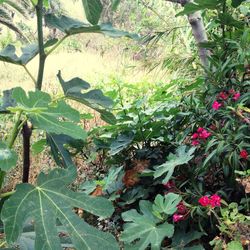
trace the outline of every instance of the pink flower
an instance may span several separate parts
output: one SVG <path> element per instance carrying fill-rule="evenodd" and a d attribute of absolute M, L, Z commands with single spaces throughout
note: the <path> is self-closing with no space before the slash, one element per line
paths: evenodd
<path fill-rule="evenodd" d="M 194 133 L 192 136 L 192 139 L 196 139 L 200 136 L 199 135 L 198 133 Z"/>
<path fill-rule="evenodd" d="M 196 146 L 200 144 L 201 143 L 197 140 L 193 140 L 192 143 L 193 146 Z"/>
<path fill-rule="evenodd" d="M 244 149 L 240 151 L 240 157 L 243 159 L 247 159 L 248 157 L 248 152 Z"/>
<path fill-rule="evenodd" d="M 199 133 L 203 132 L 204 128 L 200 127 L 197 129 L 198 134 Z"/>
<path fill-rule="evenodd" d="M 210 204 L 212 208 L 216 207 L 220 207 L 221 205 L 221 200 L 220 196 L 219 196 L 216 194 L 215 194 L 211 196 L 210 199 Z"/>
<path fill-rule="evenodd" d="M 210 133 L 206 130 L 204 129 L 199 135 L 200 138 L 203 139 L 207 139 L 210 135 L 211 137 L 211 133 Z"/>
<path fill-rule="evenodd" d="M 187 212 L 187 208 L 182 201 L 177 205 L 177 212 L 182 215 L 185 215 Z"/>
<path fill-rule="evenodd" d="M 222 105 L 222 104 L 216 101 L 214 101 L 213 105 L 212 103 L 212 107 L 214 110 L 218 110 Z"/>
<path fill-rule="evenodd" d="M 225 92 L 220 92 L 218 96 L 220 98 L 224 100 L 227 100 L 228 98 L 228 94 Z"/>
<path fill-rule="evenodd" d="M 208 196 L 203 196 L 197 201 L 203 206 L 209 206 L 210 204 L 210 200 Z"/>
<path fill-rule="evenodd" d="M 240 98 L 241 94 L 238 92 L 234 94 L 232 98 L 235 102 L 236 101 Z"/>
<path fill-rule="evenodd" d="M 174 222 L 178 222 L 184 220 L 184 216 L 179 214 L 174 214 L 173 216 L 173 220 Z"/>

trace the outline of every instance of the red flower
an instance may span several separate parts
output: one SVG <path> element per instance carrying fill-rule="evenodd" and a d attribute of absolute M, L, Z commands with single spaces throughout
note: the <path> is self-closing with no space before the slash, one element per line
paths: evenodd
<path fill-rule="evenodd" d="M 178 222 L 184 220 L 185 219 L 183 215 L 178 214 L 174 214 L 173 216 L 173 220 L 174 222 Z"/>
<path fill-rule="evenodd" d="M 193 140 L 192 143 L 193 146 L 196 146 L 200 144 L 201 143 L 197 140 Z"/>
<path fill-rule="evenodd" d="M 222 104 L 216 101 L 214 101 L 213 105 L 212 103 L 212 107 L 214 110 L 218 110 L 222 105 Z"/>
<path fill-rule="evenodd" d="M 198 133 L 194 133 L 192 136 L 192 139 L 196 139 L 200 136 L 199 135 Z"/>
<path fill-rule="evenodd" d="M 187 208 L 182 201 L 177 205 L 177 212 L 182 215 L 185 215 L 187 212 Z"/>
<path fill-rule="evenodd" d="M 235 102 L 236 101 L 240 98 L 241 94 L 238 92 L 234 94 L 232 98 Z"/>
<path fill-rule="evenodd" d="M 204 128 L 200 127 L 197 129 L 198 134 L 199 133 L 203 132 Z"/>
<path fill-rule="evenodd" d="M 197 201 L 203 206 L 209 206 L 210 204 L 210 198 L 207 196 L 203 196 Z"/>
<path fill-rule="evenodd" d="M 203 139 L 207 139 L 210 135 L 211 137 L 211 133 L 210 133 L 206 130 L 204 129 L 199 135 L 200 138 Z"/>
<path fill-rule="evenodd" d="M 211 196 L 210 199 L 210 204 L 212 208 L 216 207 L 220 207 L 221 205 L 221 200 L 220 196 L 219 196 L 216 194 L 215 194 Z"/>
<path fill-rule="evenodd" d="M 220 92 L 218 96 L 220 98 L 224 100 L 227 100 L 228 98 L 228 96 L 226 92 Z"/>
<path fill-rule="evenodd" d="M 248 153 L 244 148 L 240 153 L 240 157 L 244 159 L 247 159 L 248 157 Z"/>

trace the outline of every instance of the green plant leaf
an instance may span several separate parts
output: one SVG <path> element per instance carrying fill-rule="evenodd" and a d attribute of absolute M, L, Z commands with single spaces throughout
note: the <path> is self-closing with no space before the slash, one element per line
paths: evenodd
<path fill-rule="evenodd" d="M 75 249 L 81 250 L 88 249 L 97 249 L 99 248 L 116 250 L 119 249 L 114 237 L 110 234 L 102 232 L 89 225 L 76 215 L 72 210 L 75 206 L 98 216 L 107 217 L 113 213 L 112 203 L 106 199 L 101 197 L 92 197 L 82 193 L 78 193 L 71 191 L 66 187 L 76 179 L 76 169 L 66 170 L 58 168 L 51 171 L 47 174 L 41 173 L 38 178 L 36 185 L 26 184 L 18 184 L 16 193 L 8 200 L 4 204 L 1 216 L 4 226 L 7 242 L 11 244 L 16 242 L 21 234 L 24 222 L 29 218 L 33 218 L 35 222 L 35 230 L 36 234 L 35 243 L 35 249 L 39 250 L 43 249 L 50 250 L 62 249 L 57 229 L 57 219 L 64 225 L 71 239 Z"/>
<path fill-rule="evenodd" d="M 242 3 L 246 1 L 247 0 L 232 0 L 232 7 L 236 8 L 240 6 Z"/>
<path fill-rule="evenodd" d="M 179 204 L 182 199 L 179 195 L 172 193 L 170 193 L 164 196 L 160 195 L 157 195 L 154 201 L 153 207 L 153 211 L 157 213 L 155 214 L 161 214 L 163 213 L 167 215 L 171 215 L 175 213 L 177 209 L 177 205 Z"/>
<path fill-rule="evenodd" d="M 167 183 L 173 174 L 175 167 L 185 164 L 187 164 L 194 156 L 193 154 L 196 148 L 193 147 L 191 148 L 187 151 L 187 147 L 185 146 L 180 146 L 176 151 L 175 155 L 171 153 L 168 157 L 167 161 L 163 164 L 154 168 L 155 169 L 154 178 L 157 178 L 163 175 L 166 175 L 163 181 L 163 183 Z"/>
<path fill-rule="evenodd" d="M 64 146 L 65 144 L 69 144 L 72 140 L 72 138 L 68 136 L 64 135 L 60 135 L 52 134 L 47 133 L 47 141 L 51 148 L 52 155 L 57 165 L 65 168 L 69 168 L 73 166 L 74 166 L 71 156 L 69 152 Z"/>
<path fill-rule="evenodd" d="M 112 0 L 112 7 L 111 5 L 112 11 L 116 11 L 118 7 L 119 3 L 120 5 L 121 0 Z"/>
<path fill-rule="evenodd" d="M 171 245 L 174 249 L 179 250 L 183 249 L 183 247 L 184 247 L 193 241 L 200 239 L 204 234 L 204 233 L 196 231 L 191 231 L 186 233 L 184 230 L 180 230 L 176 231 L 172 239 L 172 245 Z M 203 247 L 200 249 L 204 249 Z M 196 245 L 195 247 L 197 247 Z M 184 249 L 186 249 L 185 247 Z"/>
<path fill-rule="evenodd" d="M 0 113 L 4 113 L 8 112 L 7 109 L 7 108 L 16 106 L 16 102 L 15 99 L 12 98 L 12 95 L 13 89 L 9 89 L 11 90 L 7 90 L 3 91 L 3 97 L 1 98 L 0 109 Z"/>
<path fill-rule="evenodd" d="M 72 35 L 82 33 L 98 33 L 106 35 L 115 38 L 122 37 L 126 37 L 134 39 L 138 39 L 138 37 L 136 34 L 132 34 L 125 31 L 118 30 L 112 27 L 113 26 L 109 23 L 102 24 L 98 25 L 93 25 L 93 26 L 82 22 L 78 20 L 68 17 L 64 15 L 58 17 L 52 14 L 49 14 L 44 16 L 47 24 L 52 27 L 56 28 L 68 35 Z"/>
<path fill-rule="evenodd" d="M 14 64 L 21 65 L 25 65 L 31 61 L 39 52 L 39 49 L 37 44 L 31 44 L 24 48 L 22 48 L 22 54 L 19 58 L 16 54 L 16 50 L 15 46 L 11 45 L 7 45 L 1 52 L 0 50 L 0 61 L 2 61 Z M 58 40 L 56 39 L 52 39 L 45 43 L 44 47 L 46 48 L 54 45 Z"/>
<path fill-rule="evenodd" d="M 184 10 L 178 13 L 176 16 L 187 15 L 191 14 L 197 11 L 208 9 L 218 9 L 222 2 L 221 0 L 211 0 L 207 1 L 201 0 L 195 0 L 194 2 L 190 2 L 184 5 Z"/>
<path fill-rule="evenodd" d="M 45 149 L 46 143 L 46 139 L 41 139 L 37 141 L 38 142 L 33 143 L 31 148 L 32 150 L 32 152 L 35 156 L 36 155 L 40 153 Z"/>
<path fill-rule="evenodd" d="M 66 82 L 63 79 L 61 75 L 61 74 L 60 70 L 57 76 L 62 87 L 65 95 L 68 98 L 74 100 L 83 104 L 95 110 L 101 114 L 101 118 L 105 121 L 111 124 L 115 123 L 116 121 L 114 115 L 107 110 L 105 109 L 109 109 L 113 106 L 113 101 L 109 98 L 104 95 L 102 91 L 97 89 L 88 91 L 89 92 L 83 93 L 83 91 L 88 89 L 90 88 L 90 84 L 83 80 L 79 78 L 74 78 Z"/>
<path fill-rule="evenodd" d="M 45 131 L 48 133 L 60 134 L 64 134 L 76 139 L 80 139 L 84 140 L 87 136 L 87 133 L 80 127 L 72 122 L 79 122 L 80 118 L 79 112 L 72 108 L 63 101 L 53 104 L 51 98 L 47 93 L 39 91 L 29 92 L 27 96 L 25 92 L 22 88 L 18 87 L 13 90 L 13 98 L 16 100 L 18 107 L 14 107 L 12 111 L 18 110 L 22 110 L 30 119 L 34 127 Z M 68 121 L 62 121 L 62 119 L 66 120 Z"/>
<path fill-rule="evenodd" d="M 97 24 L 100 18 L 103 8 L 102 4 L 100 0 L 82 0 L 82 2 L 84 9 L 87 20 L 92 24 L 95 25 Z"/>
<path fill-rule="evenodd" d="M 227 249 L 230 250 L 243 250 L 243 246 L 242 246 L 241 242 L 237 241 L 233 241 L 227 244 Z"/>
<path fill-rule="evenodd" d="M 119 135 L 116 139 L 113 140 L 110 146 L 110 155 L 115 155 L 122 151 L 123 150 L 127 148 L 132 142 L 134 138 L 134 134 L 132 133 L 128 134 L 123 134 Z"/>
<path fill-rule="evenodd" d="M 0 142 L 0 169 L 4 171 L 7 171 L 16 166 L 17 161 L 18 157 L 15 151 L 8 148 L 4 143 Z"/>
<path fill-rule="evenodd" d="M 161 224 L 158 224 L 162 221 L 160 220 L 152 214 L 152 204 L 148 201 L 143 200 L 139 202 L 140 210 L 140 214 L 134 209 L 128 211 L 122 214 L 122 219 L 126 222 L 124 226 L 124 230 L 121 235 L 121 240 L 128 244 L 132 244 L 136 239 L 136 243 L 127 247 L 126 249 L 143 250 L 148 248 L 156 250 L 156 249 L 160 249 L 161 244 L 162 240 L 166 237 L 172 237 L 174 232 L 174 226 L 166 222 Z"/>

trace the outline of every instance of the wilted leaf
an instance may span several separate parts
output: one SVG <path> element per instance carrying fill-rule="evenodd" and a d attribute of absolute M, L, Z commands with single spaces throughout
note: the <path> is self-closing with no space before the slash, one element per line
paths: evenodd
<path fill-rule="evenodd" d="M 85 105 L 95 110 L 101 114 L 101 118 L 105 121 L 112 124 L 115 123 L 115 119 L 114 115 L 107 110 L 105 109 L 109 109 L 113 106 L 113 101 L 109 98 L 104 95 L 102 91 L 97 89 L 93 90 L 88 91 L 90 92 L 83 93 L 83 91 L 88 89 L 90 88 L 90 84 L 83 80 L 79 78 L 74 78 L 66 82 L 65 82 L 61 76 L 60 70 L 57 76 L 63 89 L 65 96 L 68 98 L 84 104 Z"/>
<path fill-rule="evenodd" d="M 3 91 L 3 98 L 2 96 L 0 103 L 1 101 L 0 106 L 0 113 L 4 113 L 7 112 L 7 108 L 9 107 L 13 107 L 16 106 L 16 102 L 15 99 L 12 98 L 12 95 L 13 89 L 9 89 L 11 90 L 7 90 Z"/>
<path fill-rule="evenodd" d="M 78 34 L 83 33 L 98 33 L 106 35 L 115 38 L 122 37 L 126 37 L 134 39 L 138 39 L 138 36 L 134 34 L 128 33 L 128 32 L 115 29 L 110 23 L 108 23 L 97 25 L 93 25 L 93 26 L 82 22 L 78 20 L 68 17 L 64 15 L 58 17 L 52 14 L 49 14 L 45 16 L 46 23 L 50 26 L 54 28 L 56 28 L 68 35 Z"/>
<path fill-rule="evenodd" d="M 103 249 L 119 249 L 113 235 L 102 232 L 89 225 L 76 215 L 72 210 L 75 207 L 80 208 L 96 215 L 104 217 L 110 216 L 113 212 L 113 208 L 111 202 L 101 197 L 92 197 L 82 193 L 75 193 L 66 187 L 73 182 L 76 177 L 76 169 L 71 168 L 71 170 L 57 169 L 52 170 L 48 175 L 41 173 L 38 178 L 37 185 L 25 184 L 18 185 L 16 193 L 8 200 L 5 203 L 2 211 L 1 218 L 4 224 L 6 239 L 9 244 L 15 243 L 18 239 L 22 232 L 22 228 L 25 221 L 29 218 L 33 218 L 35 222 L 35 233 L 36 231 L 35 246 L 36 250 L 46 249 L 50 250 L 62 249 L 57 229 L 57 219 L 64 225 L 70 237 L 75 248 L 79 250 L 90 249 L 99 249 L 101 245 Z"/>
<path fill-rule="evenodd" d="M 37 44 L 31 44 L 24 48 L 22 48 L 22 54 L 19 58 L 16 54 L 16 50 L 15 46 L 11 45 L 7 45 L 1 52 L 0 50 L 0 61 L 2 61 L 14 64 L 21 65 L 25 65 L 29 62 L 39 53 L 39 49 Z M 45 43 L 44 46 L 46 48 L 51 46 L 55 44 L 58 40 L 56 39 L 52 39 Z"/>

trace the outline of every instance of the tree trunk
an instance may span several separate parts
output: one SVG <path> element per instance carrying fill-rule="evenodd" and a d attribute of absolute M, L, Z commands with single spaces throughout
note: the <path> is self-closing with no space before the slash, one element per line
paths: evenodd
<path fill-rule="evenodd" d="M 204 42 L 207 42 L 207 36 L 204 24 L 200 11 L 198 11 L 188 15 L 188 20 L 192 28 L 192 32 L 198 47 L 200 59 L 203 66 L 206 67 L 208 66 L 208 59 L 209 51 L 206 49 L 201 47 L 200 44 Z M 183 6 L 189 2 L 191 2 L 191 0 L 165 0 L 167 1 L 180 4 Z"/>

